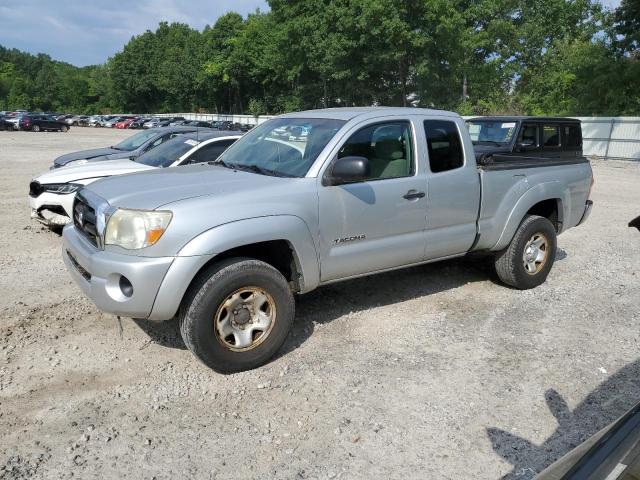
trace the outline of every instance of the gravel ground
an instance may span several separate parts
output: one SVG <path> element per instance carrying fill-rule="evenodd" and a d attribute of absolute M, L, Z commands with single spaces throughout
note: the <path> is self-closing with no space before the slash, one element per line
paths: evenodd
<path fill-rule="evenodd" d="M 285 479 L 346 478 L 527 479 L 640 400 L 640 361 L 638 352 L 640 309 L 640 234 L 625 225 L 640 212 L 640 163 L 595 162 L 594 212 L 587 223 L 560 236 L 557 262 L 545 286 L 524 293 L 501 286 L 485 269 L 461 261 L 441 263 L 329 286 L 297 299 L 296 325 L 281 354 L 264 368 L 224 377 L 206 369 L 185 350 L 175 322 L 155 323 L 116 318 L 99 312 L 68 277 L 60 257 L 60 237 L 29 220 L 27 193 L 29 178 L 46 169 L 57 155 L 71 151 L 114 144 L 131 132 L 76 128 L 67 133 L 0 133 L 0 198 L 5 207 L 0 228 L 0 478 L 280 478 Z"/>

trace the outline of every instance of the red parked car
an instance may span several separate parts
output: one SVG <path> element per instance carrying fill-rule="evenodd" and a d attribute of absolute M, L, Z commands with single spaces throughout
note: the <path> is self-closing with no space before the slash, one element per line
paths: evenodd
<path fill-rule="evenodd" d="M 128 118 L 119 122 L 115 123 L 115 127 L 119 129 L 125 129 L 130 127 L 131 123 L 133 123 L 136 119 L 137 121 L 137 117 L 131 117 L 133 118 Z"/>

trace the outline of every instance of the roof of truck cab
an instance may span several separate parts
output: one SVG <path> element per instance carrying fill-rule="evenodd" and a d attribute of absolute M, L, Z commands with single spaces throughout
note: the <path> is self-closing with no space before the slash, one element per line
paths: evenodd
<path fill-rule="evenodd" d="M 323 118 L 341 120 L 347 121 L 357 117 L 368 118 L 384 115 L 394 116 L 397 115 L 425 115 L 436 116 L 459 117 L 457 113 L 441 110 L 406 107 L 344 107 L 340 108 L 333 108 L 310 110 L 289 113 L 280 116 L 286 118 Z"/>
<path fill-rule="evenodd" d="M 495 121 L 510 122 L 518 121 L 541 122 L 551 122 L 576 123 L 580 123 L 580 120 L 574 118 L 562 117 L 551 117 L 529 116 L 476 116 L 478 117 L 469 118 L 468 121 L 476 121 L 480 120 L 485 121 Z"/>

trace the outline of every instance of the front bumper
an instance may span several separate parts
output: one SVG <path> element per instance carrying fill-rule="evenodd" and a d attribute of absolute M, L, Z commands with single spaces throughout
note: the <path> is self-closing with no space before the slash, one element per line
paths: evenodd
<path fill-rule="evenodd" d="M 101 250 L 90 244 L 72 224 L 64 228 L 62 252 L 64 262 L 71 275 L 85 293 L 96 305 L 101 310 L 112 314 L 138 318 L 148 318 L 151 313 L 157 294 L 168 271 L 174 261 L 174 257 L 165 257 L 153 258 L 122 254 Z M 127 282 L 132 287 L 132 291 L 127 291 Z"/>
<path fill-rule="evenodd" d="M 61 226 L 65 225 L 70 221 L 75 193 L 63 194 L 56 194 L 47 192 L 43 192 L 35 198 L 30 196 L 29 199 L 31 210 L 31 217 L 49 226 Z"/>
<path fill-rule="evenodd" d="M 585 209 L 581 218 L 577 225 L 580 225 L 584 223 L 588 218 L 590 214 L 593 207 L 593 201 L 591 200 L 587 200 L 585 204 Z"/>

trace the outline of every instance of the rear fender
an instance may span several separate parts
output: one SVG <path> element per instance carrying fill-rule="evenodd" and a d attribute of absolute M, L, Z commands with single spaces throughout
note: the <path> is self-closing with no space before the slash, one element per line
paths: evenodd
<path fill-rule="evenodd" d="M 552 199 L 558 199 L 558 222 L 561 226 L 571 210 L 571 203 L 570 196 L 564 186 L 560 182 L 554 181 L 536 185 L 525 192 L 516 203 L 510 213 L 497 243 L 490 249 L 494 251 L 498 251 L 507 247 L 526 214 L 533 206 L 542 201 Z"/>

